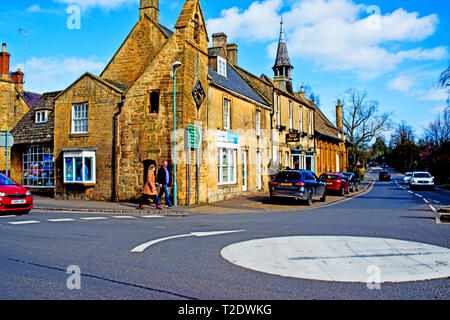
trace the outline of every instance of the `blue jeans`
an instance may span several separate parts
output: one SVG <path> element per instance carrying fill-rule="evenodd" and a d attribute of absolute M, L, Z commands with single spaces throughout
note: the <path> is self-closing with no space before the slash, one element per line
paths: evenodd
<path fill-rule="evenodd" d="M 160 185 L 160 191 L 157 200 L 157 205 L 159 205 L 161 201 L 162 195 L 165 194 L 166 196 L 167 201 L 169 204 L 169 206 L 173 206 L 172 205 L 170 198 L 170 194 L 168 190 L 168 185 Z"/>

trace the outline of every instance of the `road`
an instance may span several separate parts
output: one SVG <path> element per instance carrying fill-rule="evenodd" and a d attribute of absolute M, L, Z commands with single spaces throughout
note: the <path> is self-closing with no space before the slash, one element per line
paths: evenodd
<path fill-rule="evenodd" d="M 0 216 L 0 299 L 50 299 L 193 300 L 220 300 L 385 299 L 450 299 L 450 225 L 437 222 L 437 215 L 423 199 L 450 203 L 447 191 L 409 193 L 396 184 L 401 176 L 395 176 L 393 181 L 376 183 L 372 191 L 354 199 L 327 207 L 289 212 L 266 212 L 223 214 L 197 214 L 186 217 L 151 217 L 33 211 L 27 216 Z M 70 290 L 67 285 L 73 275 L 66 270 L 71 266 L 77 266 L 81 273 L 79 289 Z M 421 277 L 434 280 L 412 280 Z M 344 272 L 351 269 L 359 272 Z"/>

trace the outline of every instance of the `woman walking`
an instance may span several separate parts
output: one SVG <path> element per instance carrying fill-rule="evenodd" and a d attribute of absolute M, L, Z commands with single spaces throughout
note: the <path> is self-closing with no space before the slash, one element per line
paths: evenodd
<path fill-rule="evenodd" d="M 145 185 L 142 194 L 141 201 L 139 207 L 140 211 L 144 209 L 144 203 L 150 198 L 154 200 L 154 203 L 157 195 L 158 195 L 156 184 L 156 180 L 155 175 L 156 166 L 152 163 L 149 168 L 149 169 Z"/>

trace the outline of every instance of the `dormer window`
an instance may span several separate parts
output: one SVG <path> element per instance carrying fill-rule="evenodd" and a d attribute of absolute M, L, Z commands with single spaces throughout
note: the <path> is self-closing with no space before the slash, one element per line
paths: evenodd
<path fill-rule="evenodd" d="M 35 123 L 38 124 L 42 124 L 48 122 L 48 111 L 37 111 L 35 114 Z"/>
<path fill-rule="evenodd" d="M 217 56 L 217 66 L 218 74 L 224 77 L 227 77 L 227 63 L 226 59 L 223 58 L 219 56 L 218 58 Z"/>

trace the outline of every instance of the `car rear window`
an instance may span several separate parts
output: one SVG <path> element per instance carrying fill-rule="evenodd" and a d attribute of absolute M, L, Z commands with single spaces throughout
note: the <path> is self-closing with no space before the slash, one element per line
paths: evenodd
<path fill-rule="evenodd" d="M 295 181 L 302 180 L 302 174 L 298 172 L 281 172 L 276 176 L 275 180 L 276 182 L 287 181 Z"/>
<path fill-rule="evenodd" d="M 407 173 L 406 172 L 405 177 L 409 177 L 413 175 L 411 173 Z"/>
<path fill-rule="evenodd" d="M 10 179 L 2 174 L 0 174 L 0 186 L 5 186 L 16 185 L 16 183 L 15 183 Z"/>
<path fill-rule="evenodd" d="M 320 177 L 323 180 L 337 180 L 341 178 L 337 175 L 329 175 L 325 174 Z"/>
<path fill-rule="evenodd" d="M 414 178 L 429 178 L 431 177 L 430 174 L 426 173 L 415 173 L 414 176 Z"/>

